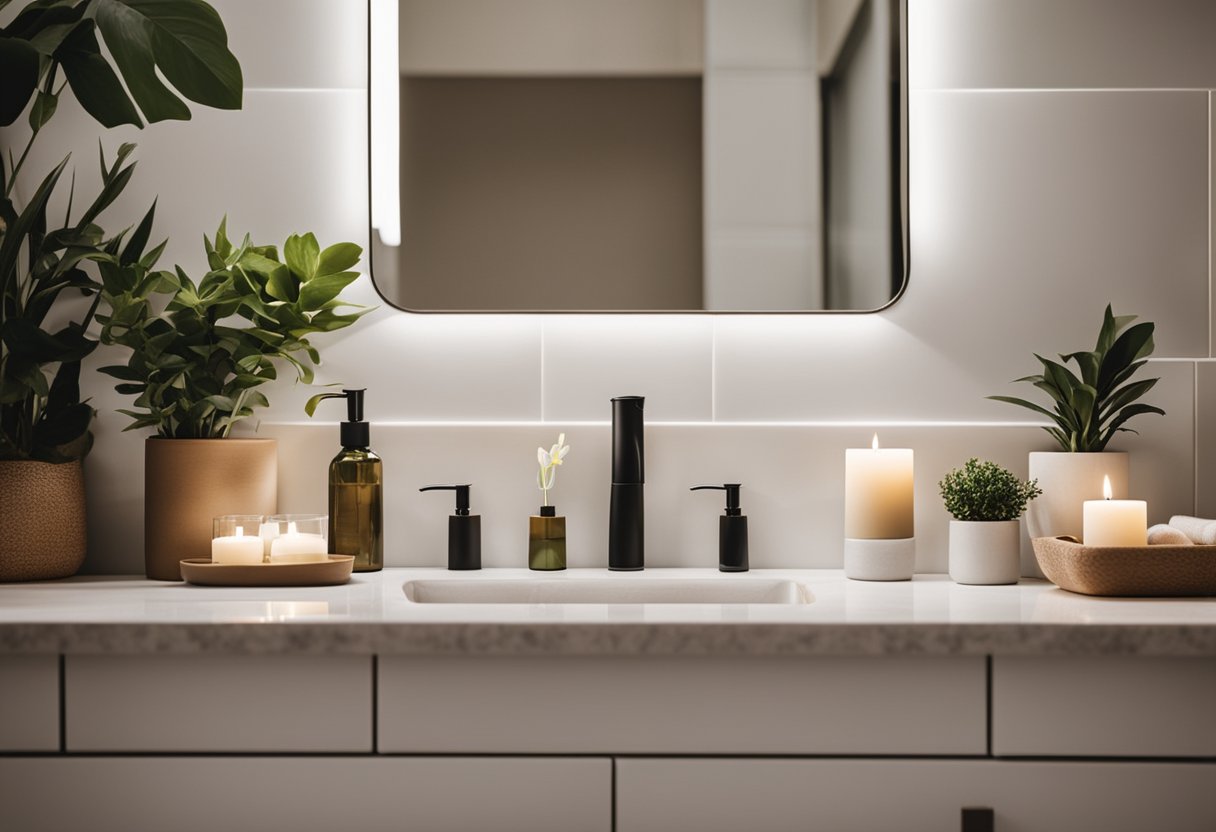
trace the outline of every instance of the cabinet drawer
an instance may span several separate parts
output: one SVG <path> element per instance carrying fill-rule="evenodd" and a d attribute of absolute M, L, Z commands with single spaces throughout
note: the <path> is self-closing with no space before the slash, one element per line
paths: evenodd
<path fill-rule="evenodd" d="M 876 658 L 664 657 L 381 657 L 379 668 L 379 748 L 389 752 L 830 754 L 981 754 L 986 752 L 986 683 L 983 657 Z"/>
<path fill-rule="evenodd" d="M 290 830 L 294 832 L 370 832 L 494 830 L 498 832 L 607 832 L 611 829 L 612 781 L 610 759 L 503 758 L 379 758 L 370 756 L 333 758 L 301 757 L 174 758 L 102 757 L 74 758 L 0 759 L 0 825 L 15 832 L 59 832 L 64 829 L 97 832 L 215 832 L 219 830 Z"/>
<path fill-rule="evenodd" d="M 59 659 L 57 655 L 0 655 L 0 751 L 55 751 L 59 749 Z"/>
<path fill-rule="evenodd" d="M 66 744 L 68 751 L 278 751 L 283 752 L 370 751 L 372 747 L 372 713 L 371 658 L 364 656 L 67 656 L 65 671 L 66 711 Z"/>
<path fill-rule="evenodd" d="M 1167 829 L 1171 832 L 1209 832 L 1216 827 L 1216 765 L 1181 763 L 1055 763 L 1004 761 L 746 760 L 630 759 L 617 761 L 617 832 L 668 832 L 679 828 L 704 832 L 874 832 L 880 830 L 935 832 L 959 829 L 962 807 L 992 808 L 998 830 L 1067 830 L 1071 832 L 1141 832 Z"/>
<path fill-rule="evenodd" d="M 1004 756 L 1094 756 L 1163 757 L 1216 756 L 1216 658 L 1042 657 L 995 657 L 993 663 L 993 753 Z"/>

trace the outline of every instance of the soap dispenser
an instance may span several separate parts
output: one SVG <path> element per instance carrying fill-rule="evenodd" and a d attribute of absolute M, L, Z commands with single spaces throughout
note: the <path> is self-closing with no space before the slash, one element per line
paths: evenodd
<path fill-rule="evenodd" d="M 707 485 L 692 487 L 691 491 L 704 490 L 722 490 L 726 492 L 726 511 L 719 519 L 719 569 L 723 572 L 744 572 L 749 570 L 748 551 L 748 530 L 747 517 L 742 514 L 740 506 L 740 494 L 741 484 L 730 483 L 722 485 Z"/>
<path fill-rule="evenodd" d="M 340 425 L 341 452 L 331 461 L 329 468 L 329 553 L 354 555 L 354 572 L 380 571 L 383 567 L 383 521 L 382 517 L 383 471 L 381 459 L 369 449 L 370 431 L 368 422 L 364 421 L 364 389 L 345 389 L 340 393 L 320 394 L 309 401 L 309 414 L 319 401 L 330 398 L 345 398 L 349 417 Z"/>
<path fill-rule="evenodd" d="M 481 516 L 470 514 L 470 495 L 471 483 L 458 485 L 436 485 L 419 488 L 421 492 L 440 490 L 451 490 L 456 492 L 456 509 L 454 514 L 449 517 L 448 530 L 448 570 L 481 570 Z"/>

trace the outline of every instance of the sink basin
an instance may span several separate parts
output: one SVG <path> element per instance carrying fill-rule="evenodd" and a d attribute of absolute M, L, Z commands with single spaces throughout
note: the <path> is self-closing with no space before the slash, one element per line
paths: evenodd
<path fill-rule="evenodd" d="M 657 579 L 612 575 L 598 578 L 579 578 L 575 577 L 512 579 L 412 580 L 403 585 L 406 597 L 416 603 L 485 604 L 769 604 L 793 605 L 810 603 L 811 597 L 805 587 L 795 581 L 779 579 L 739 579 L 721 578 Z"/>

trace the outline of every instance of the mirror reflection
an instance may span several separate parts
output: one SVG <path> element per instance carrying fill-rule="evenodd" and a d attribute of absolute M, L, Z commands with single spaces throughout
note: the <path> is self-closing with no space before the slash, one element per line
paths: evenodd
<path fill-rule="evenodd" d="M 890 303 L 904 285 L 906 228 L 900 3 L 896 0 L 373 0 L 372 65 L 373 272 L 378 288 L 397 307 L 422 311 L 770 311 L 873 310 Z"/>

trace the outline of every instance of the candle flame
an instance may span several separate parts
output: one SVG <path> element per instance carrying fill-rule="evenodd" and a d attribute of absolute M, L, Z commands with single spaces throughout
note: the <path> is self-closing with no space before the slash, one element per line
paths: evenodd
<path fill-rule="evenodd" d="M 1104 477 L 1104 484 L 1103 489 L 1104 499 L 1108 500 L 1112 500 L 1112 486 L 1108 475 Z"/>
<path fill-rule="evenodd" d="M 244 530 L 243 526 L 235 526 L 235 536 L 239 537 L 244 536 Z"/>
<path fill-rule="evenodd" d="M 872 449 L 876 451 L 879 449 L 879 441 L 876 432 L 873 436 L 872 445 Z"/>

